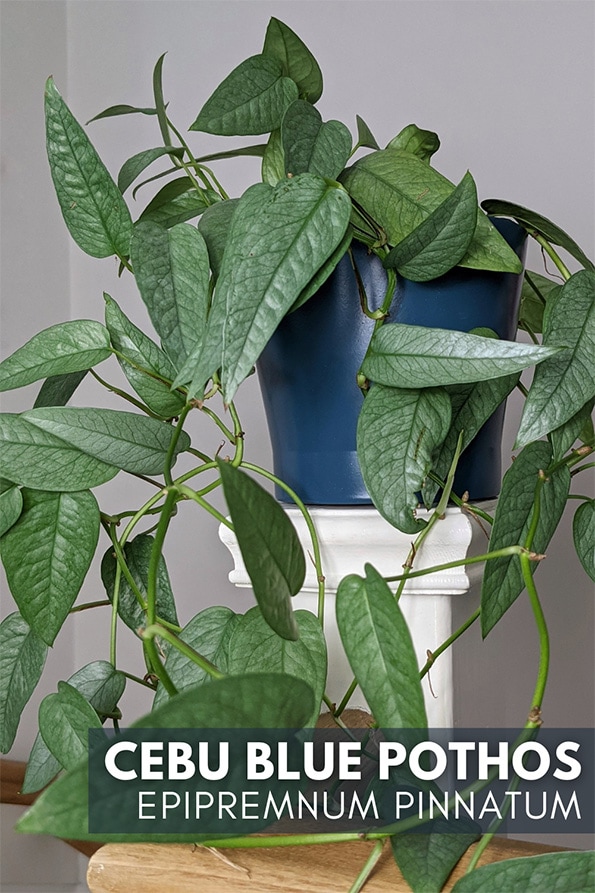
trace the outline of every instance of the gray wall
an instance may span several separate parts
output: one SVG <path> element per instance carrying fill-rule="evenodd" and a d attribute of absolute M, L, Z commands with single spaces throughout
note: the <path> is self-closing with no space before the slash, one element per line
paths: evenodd
<path fill-rule="evenodd" d="M 165 87 L 173 119 L 185 130 L 210 92 L 237 62 L 260 50 L 268 17 L 278 15 L 299 33 L 317 56 L 325 74 L 325 93 L 319 105 L 324 118 L 337 117 L 353 127 L 356 113 L 363 116 L 382 145 L 410 121 L 439 132 L 443 143 L 435 164 L 455 182 L 470 168 L 482 197 L 504 197 L 538 210 L 568 230 L 587 250 L 593 243 L 594 72 L 593 31 L 595 8 L 591 2 L 424 0 L 355 0 L 348 2 L 257 0 L 71 0 L 2 0 L 2 353 L 7 355 L 40 328 L 70 317 L 102 318 L 102 290 L 111 293 L 140 325 L 147 321 L 130 278 L 118 279 L 114 261 L 94 261 L 69 242 L 53 195 L 44 155 L 42 110 L 43 82 L 50 73 L 81 122 L 114 103 L 151 104 L 151 71 L 158 56 L 166 50 Z M 553 639 L 552 670 L 544 711 L 548 725 L 593 724 L 593 588 L 573 558 L 569 514 L 538 576 Z M 536 661 L 536 636 L 526 604 L 520 599 L 483 647 L 472 630 L 456 651 L 458 720 L 462 725 L 513 725 L 523 721 L 532 692 Z M 177 540 L 168 553 L 170 571 L 186 620 L 202 607 L 223 602 L 242 611 L 250 602 L 227 582 L 229 560 L 210 521 L 187 511 L 175 529 Z M 92 123 L 89 133 L 113 174 L 132 153 L 160 142 L 154 119 L 139 116 Z M 107 651 L 107 618 L 86 613 L 60 635 L 50 662 L 56 680 Z M 258 388 L 253 378 L 244 389 L 239 403 L 250 458 L 268 465 L 270 454 Z M 230 193 L 238 194 L 258 176 L 258 162 L 243 160 L 222 169 Z M 135 504 L 140 488 L 118 481 L 103 487 L 106 507 L 116 512 Z M 27 757 L 38 701 L 28 708 L 13 756 Z M 132 671 L 139 669 L 135 644 L 121 636 L 122 663 Z M 221 139 L 193 134 L 191 143 L 199 153 L 221 146 Z M 30 393 L 16 392 L 6 397 L 5 410 L 26 408 Z M 137 692 L 126 695 L 131 714 L 149 705 Z M 96 574 L 85 585 L 85 600 L 101 597 Z M 471 611 L 471 595 L 455 606 L 462 619 Z M 207 444 L 218 443 L 217 433 L 202 425 Z M 504 451 L 508 460 L 514 430 L 509 423 Z M 105 400 L 90 385 L 84 400 Z M 519 406 L 512 400 L 508 420 L 518 420 Z M 582 493 L 593 483 L 582 480 L 576 483 Z M 4 590 L 3 613 L 12 610 Z M 530 264 L 541 270 L 536 251 Z M 40 695 L 54 687 L 48 680 Z"/>

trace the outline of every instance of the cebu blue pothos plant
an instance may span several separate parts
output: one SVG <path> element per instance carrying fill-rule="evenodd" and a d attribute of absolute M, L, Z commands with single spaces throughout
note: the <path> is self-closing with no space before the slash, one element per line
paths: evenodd
<path fill-rule="evenodd" d="M 52 177 L 67 227 L 78 246 L 95 258 L 114 256 L 135 279 L 160 343 L 132 323 L 113 297 L 105 295 L 105 321 L 73 320 L 45 329 L 0 364 L 2 391 L 45 380 L 31 411 L 0 415 L 2 447 L 1 556 L 18 610 L 0 625 L 0 711 L 3 753 L 11 748 L 20 716 L 42 673 L 48 648 L 72 612 L 107 607 L 112 617 L 109 655 L 82 668 L 43 701 L 23 789 L 35 792 L 57 778 L 21 822 L 21 830 L 87 837 L 86 766 L 87 729 L 121 720 L 118 703 L 127 682 L 154 691 L 153 709 L 138 725 L 157 727 L 299 727 L 313 723 L 324 698 L 327 656 L 323 627 L 324 577 L 315 529 L 298 494 L 289 493 L 307 518 L 320 582 L 320 616 L 292 609 L 290 597 L 299 591 L 306 571 L 303 550 L 285 513 L 255 478 L 275 476 L 244 459 L 244 431 L 233 399 L 281 320 L 315 294 L 356 239 L 381 259 L 386 269 L 386 300 L 375 312 L 362 294 L 362 308 L 376 323 L 358 378 L 363 393 L 358 435 L 358 455 L 367 487 L 380 512 L 399 529 L 416 537 L 405 571 L 384 580 L 372 566 L 340 583 L 336 615 L 346 652 L 378 725 L 387 728 L 427 726 L 419 675 L 411 641 L 397 601 L 408 577 L 435 571 L 415 568 L 416 551 L 455 494 L 451 490 L 458 456 L 515 386 L 527 397 L 515 445 L 519 454 L 506 474 L 494 519 L 471 504 L 465 507 L 492 525 L 479 610 L 430 658 L 434 660 L 478 618 L 486 636 L 524 590 L 530 600 L 541 643 L 540 664 L 526 728 L 537 729 L 548 670 L 547 630 L 533 576 L 563 513 L 572 477 L 594 464 L 585 460 L 595 447 L 591 413 L 595 396 L 595 267 L 573 240 L 548 219 L 502 200 L 479 203 L 470 173 L 455 187 L 430 164 L 439 144 L 436 134 L 408 125 L 382 150 L 359 116 L 356 141 L 341 121 L 323 121 L 315 105 L 323 90 L 320 68 L 304 44 L 284 23 L 271 18 L 262 52 L 239 64 L 207 100 L 189 130 L 227 136 L 269 134 L 266 142 L 201 156 L 172 123 L 162 89 L 162 57 L 155 68 L 152 107 L 112 106 L 96 118 L 133 114 L 155 116 L 163 144 L 125 160 L 115 183 L 50 78 L 46 88 L 47 145 Z M 513 217 L 539 242 L 561 281 L 532 272 L 525 275 L 519 324 L 533 344 L 499 341 L 491 332 L 465 333 L 394 324 L 386 317 L 398 276 L 429 282 L 456 266 L 520 273 L 520 262 L 484 213 Z M 179 504 L 188 500 L 235 530 L 258 604 L 241 617 L 225 607 L 209 608 L 189 619 L 178 617 L 163 550 Z M 474 835 L 446 835 L 430 861 L 425 835 L 402 835 L 389 827 L 371 834 L 380 847 L 387 837 L 412 890 L 439 890 Z M 477 869 L 457 883 L 456 891 L 495 889 L 493 876 L 506 871 L 507 889 L 542 890 L 538 859 Z M 99 506 L 92 490 L 122 472 L 147 482 L 148 495 L 142 506 L 115 514 Z M 239 198 L 230 198 L 209 165 L 242 154 L 262 157 L 262 179 Z M 595 501 L 581 497 L 574 524 L 576 551 L 585 571 L 595 580 Z M 185 424 L 192 413 L 206 414 L 224 433 L 234 453 L 225 461 L 192 444 Z M 125 410 L 66 405 L 88 375 L 128 404 Z M 101 570 L 106 600 L 75 604 L 102 533 L 104 540 Z M 561 867 L 558 890 L 587 890 L 588 854 L 575 853 Z M 121 669 L 115 639 L 122 624 L 139 639 L 139 667 L 134 675 Z M 123 195 L 162 178 L 166 180 L 134 222 Z M 109 360 L 118 362 L 134 394 L 108 384 L 95 368 Z M 440 486 L 443 493 L 427 524 L 415 517 L 420 491 L 431 508 Z M 209 493 L 222 485 L 231 521 L 209 503 Z M 137 183 L 146 168 L 165 157 L 170 169 Z M 246 837 L 234 844 L 274 846 L 278 837 Z M 554 246 L 563 247 L 581 266 L 572 275 Z M 536 365 L 530 388 L 520 382 L 521 371 Z M 348 700 L 329 707 L 339 721 Z M 178 457 L 188 460 L 182 473 L 173 472 Z M 315 843 L 317 836 L 303 834 L 295 842 Z M 470 869 L 491 837 L 487 834 L 477 850 Z M 347 842 L 358 834 L 333 835 Z M 282 671 L 289 658 L 294 674 Z"/>

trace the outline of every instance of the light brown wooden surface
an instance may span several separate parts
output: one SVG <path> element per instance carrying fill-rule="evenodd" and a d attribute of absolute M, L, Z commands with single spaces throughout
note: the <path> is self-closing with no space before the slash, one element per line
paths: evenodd
<path fill-rule="evenodd" d="M 87 880 L 91 893 L 347 893 L 362 867 L 373 845 L 362 840 L 356 843 L 263 849 L 228 849 L 215 852 L 186 845 L 142 845 L 112 844 L 104 846 L 90 861 Z M 364 893 L 410 893 L 410 889 L 398 871 L 387 842 L 380 860 L 364 889 Z M 495 838 L 479 864 L 552 851 L 556 848 Z M 445 890 L 451 890 L 452 886 L 464 872 L 472 852 L 472 847 L 454 871 Z"/>

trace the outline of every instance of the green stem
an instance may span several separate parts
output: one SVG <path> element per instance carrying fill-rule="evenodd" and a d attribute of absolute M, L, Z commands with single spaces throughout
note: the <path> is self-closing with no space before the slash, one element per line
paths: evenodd
<path fill-rule="evenodd" d="M 70 609 L 69 614 L 73 614 L 97 607 L 111 605 L 111 601 L 108 599 L 104 599 L 106 600 L 102 600 L 85 603 L 74 607 Z"/>
<path fill-rule="evenodd" d="M 566 281 L 571 278 L 571 273 L 552 246 L 543 235 L 536 231 L 530 231 L 530 235 L 534 238 L 552 260 L 564 279 Z"/>
<path fill-rule="evenodd" d="M 420 680 L 427 674 L 437 658 L 453 644 L 464 632 L 471 627 L 480 616 L 481 609 L 479 606 L 474 613 L 461 625 L 461 627 L 449 637 L 437 648 L 433 651 L 425 664 L 420 671 Z"/>
<path fill-rule="evenodd" d="M 372 850 L 362 869 L 355 880 L 348 893 L 360 893 L 367 882 L 372 872 L 380 858 L 383 852 L 384 840 L 378 840 Z"/>
<path fill-rule="evenodd" d="M 193 500 L 219 521 L 231 530 L 233 530 L 233 524 L 220 512 L 195 491 L 192 489 L 183 485 L 178 485 L 177 488 L 182 495 L 189 499 Z"/>
<path fill-rule="evenodd" d="M 142 634 L 144 640 L 148 641 L 157 636 L 168 642 L 181 653 L 215 679 L 221 679 L 225 677 L 223 673 L 205 657 L 196 651 L 189 645 L 169 630 L 157 623 L 146 627 Z"/>
<path fill-rule="evenodd" d="M 139 677 L 126 671 L 120 669 L 119 672 L 127 678 L 143 686 L 155 691 L 156 686 L 152 684 L 146 680 Z"/>
<path fill-rule="evenodd" d="M 239 467 L 243 459 L 244 449 L 244 434 L 236 407 L 232 401 L 229 406 L 230 414 L 234 424 L 234 430 L 233 443 L 235 446 L 235 453 L 231 463 L 235 467 Z"/>
<path fill-rule="evenodd" d="M 406 575 L 398 575 L 384 578 L 387 583 L 398 582 L 405 576 L 410 579 L 439 572 L 444 570 L 483 562 L 491 559 L 505 557 L 512 555 L 520 555 L 526 553 L 525 547 L 514 545 L 476 556 L 468 557 L 415 571 L 411 571 Z M 534 553 L 529 554 L 533 556 L 530 560 L 538 560 Z"/>
<path fill-rule="evenodd" d="M 532 702 L 532 707 L 530 715 L 535 718 L 529 719 L 527 727 L 533 728 L 541 726 L 540 713 L 548 677 L 550 654 L 549 634 L 544 614 L 534 582 L 529 561 L 526 555 L 521 555 L 520 559 L 523 576 L 538 630 L 539 637 L 540 653 L 538 675 Z"/>
<path fill-rule="evenodd" d="M 574 469 L 571 473 L 571 477 L 572 477 L 587 469 L 595 467 L 595 462 L 589 462 L 591 463 L 586 463 L 586 464 Z"/>
<path fill-rule="evenodd" d="M 215 412 L 208 407 L 204 405 L 200 407 L 200 411 L 208 416 L 217 426 L 232 445 L 235 445 L 235 436 Z"/>
<path fill-rule="evenodd" d="M 357 679 L 354 678 L 351 683 L 339 705 L 333 712 L 333 715 L 337 718 L 343 713 L 352 697 L 357 687 Z"/>
<path fill-rule="evenodd" d="M 173 432 L 166 456 L 164 471 L 164 476 L 167 486 L 173 486 L 173 480 L 171 470 L 174 462 L 175 452 L 180 436 L 182 432 L 184 423 L 188 414 L 194 405 L 190 402 L 185 405 L 180 413 L 176 426 Z"/>
<path fill-rule="evenodd" d="M 453 503 L 467 512 L 475 515 L 480 518 L 481 518 L 491 525 L 493 524 L 493 517 L 478 507 L 465 501 L 451 491 L 450 498 Z M 445 488 L 445 482 L 439 477 L 432 472 L 429 473 L 429 478 L 439 485 L 441 488 Z"/>
<path fill-rule="evenodd" d="M 114 582 L 110 628 L 110 662 L 116 670 L 117 642 L 117 631 L 118 615 L 119 597 L 121 577 L 121 573 L 120 566 L 117 564 Z"/>
<path fill-rule="evenodd" d="M 131 395 L 117 387 L 112 385 L 96 373 L 95 369 L 90 369 L 91 375 L 105 388 L 112 393 L 120 397 L 129 403 L 140 409 L 145 414 L 159 421 L 163 421 L 163 417 L 156 414 L 150 410 L 148 406 L 135 398 Z"/>
<path fill-rule="evenodd" d="M 365 287 L 360 273 L 354 258 L 352 249 L 349 249 L 348 252 L 351 263 L 352 269 L 354 273 L 360 301 L 360 305 L 363 313 L 370 319 L 376 321 L 384 318 L 386 315 L 381 309 L 375 310 L 371 310 L 368 303 Z"/>

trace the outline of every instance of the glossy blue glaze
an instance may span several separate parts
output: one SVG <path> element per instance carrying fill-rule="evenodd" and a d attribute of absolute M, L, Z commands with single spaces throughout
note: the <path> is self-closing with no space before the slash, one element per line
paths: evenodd
<path fill-rule="evenodd" d="M 350 259 L 345 256 L 320 291 L 299 309 L 285 318 L 264 351 L 257 365 L 273 449 L 274 471 L 308 504 L 340 505 L 370 503 L 356 455 L 356 425 L 363 398 L 355 380 L 372 333 L 373 322 L 362 313 Z M 521 276 L 457 268 L 430 283 L 414 283 L 400 278 L 391 305 L 389 323 L 394 322 L 466 331 L 482 326 L 494 329 L 502 339 L 515 340 L 521 282 Z M 505 406 L 500 407 L 461 457 L 454 492 L 469 491 L 471 499 L 490 499 L 498 494 L 501 481 L 500 447 Z M 354 242 L 354 255 L 372 309 L 381 305 L 386 287 L 386 275 L 380 261 Z M 494 220 L 495 224 L 520 257 L 524 258 L 525 231 L 509 220 Z M 278 489 L 277 498 L 288 501 L 287 494 Z"/>

